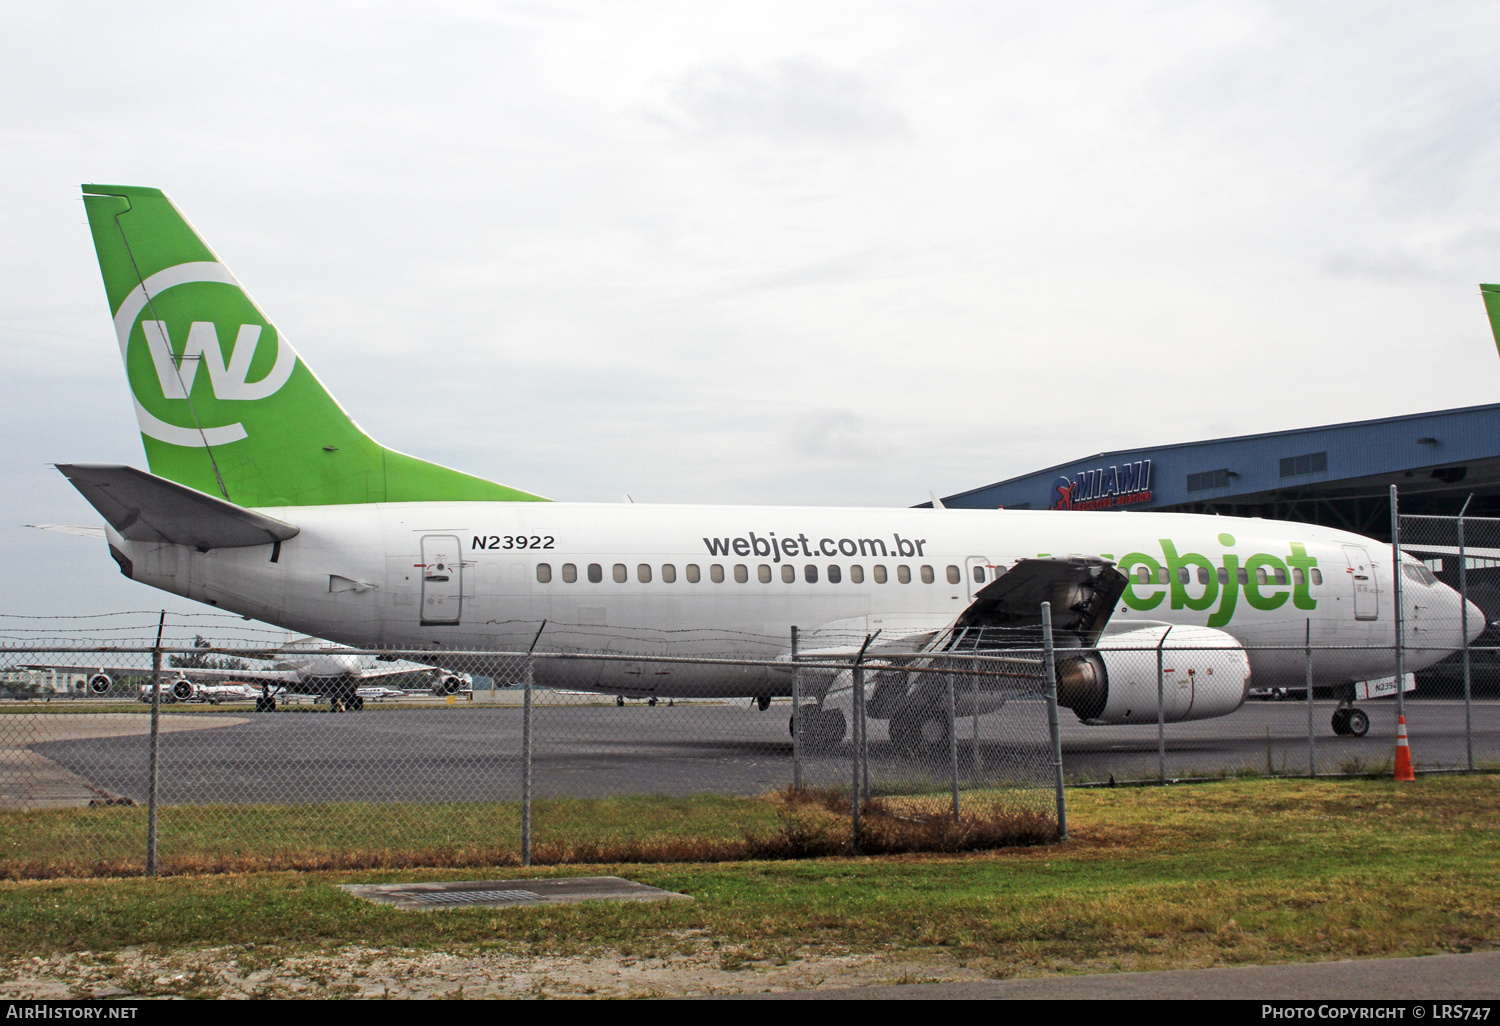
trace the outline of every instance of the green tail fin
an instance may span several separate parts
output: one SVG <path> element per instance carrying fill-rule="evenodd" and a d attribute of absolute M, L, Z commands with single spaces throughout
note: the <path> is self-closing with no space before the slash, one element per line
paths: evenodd
<path fill-rule="evenodd" d="M 150 188 L 84 185 L 85 204 L 150 469 L 155 474 L 248 507 L 443 500 L 537 501 L 540 497 L 383 448 L 358 428 L 162 191 Z"/>
<path fill-rule="evenodd" d="M 1500 284 L 1481 284 L 1480 289 L 1498 349 L 1500 349 Z"/>

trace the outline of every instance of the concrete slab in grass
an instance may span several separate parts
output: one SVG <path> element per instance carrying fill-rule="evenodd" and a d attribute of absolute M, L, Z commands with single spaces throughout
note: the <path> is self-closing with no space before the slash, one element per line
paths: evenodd
<path fill-rule="evenodd" d="M 690 896 L 615 877 L 608 876 L 394 884 L 340 885 L 342 889 L 354 896 L 378 903 L 411 910 L 429 910 L 453 908 L 529 906 L 587 901 L 631 901 L 692 900 Z"/>

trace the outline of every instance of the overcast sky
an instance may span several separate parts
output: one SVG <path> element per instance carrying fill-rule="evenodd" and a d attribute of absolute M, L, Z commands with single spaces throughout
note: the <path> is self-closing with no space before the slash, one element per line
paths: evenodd
<path fill-rule="evenodd" d="M 1500 367 L 1475 284 L 1500 278 L 1500 7 L 1494 4 L 1126 3 L 610 3 L 10 4 L 0 7 L 0 181 L 0 345 L 5 373 L 0 612 L 54 614 L 161 606 L 164 595 L 119 578 L 100 543 L 24 530 L 24 522 L 96 523 L 97 517 L 48 462 L 145 463 L 78 192 L 82 181 L 159 186 L 173 198 L 347 409 L 381 443 L 557 499 L 902 506 L 1100 451 L 1500 401 Z"/>

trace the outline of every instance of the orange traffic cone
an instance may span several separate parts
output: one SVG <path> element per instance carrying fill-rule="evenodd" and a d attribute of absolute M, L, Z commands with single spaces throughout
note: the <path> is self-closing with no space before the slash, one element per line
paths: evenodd
<path fill-rule="evenodd" d="M 1394 775 L 1395 781 L 1414 781 L 1415 777 L 1411 757 L 1405 717 L 1400 715 L 1399 720 L 1396 747 Z"/>

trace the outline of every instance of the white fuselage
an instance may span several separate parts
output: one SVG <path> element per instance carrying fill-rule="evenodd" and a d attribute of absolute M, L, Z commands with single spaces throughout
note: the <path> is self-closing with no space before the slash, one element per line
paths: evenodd
<path fill-rule="evenodd" d="M 916 635 L 948 626 L 996 572 L 1025 557 L 1087 555 L 1116 560 L 1131 581 L 1111 624 L 1167 622 L 1217 628 L 1247 647 L 1255 686 L 1303 684 L 1303 653 L 1257 651 L 1254 646 L 1302 646 L 1310 626 L 1313 645 L 1386 645 L 1385 651 L 1321 652 L 1314 663 L 1316 686 L 1391 675 L 1393 638 L 1391 549 L 1367 538 L 1325 527 L 1268 520 L 1164 513 L 574 504 L 558 502 L 414 502 L 262 510 L 301 528 L 275 555 L 268 546 L 208 550 L 109 538 L 129 562 L 132 579 L 212 605 L 351 646 L 431 650 L 526 650 L 544 619 L 543 649 L 774 658 L 787 652 L 792 625 L 811 636 Z M 571 684 L 634 694 L 785 693 L 788 676 L 778 672 L 685 670 L 644 678 L 618 664 L 590 664 L 599 677 Z M 1460 599 L 1445 585 L 1403 579 L 1408 670 L 1422 669 L 1460 646 Z M 1483 628 L 1483 615 L 1470 607 L 1471 634 Z"/>

